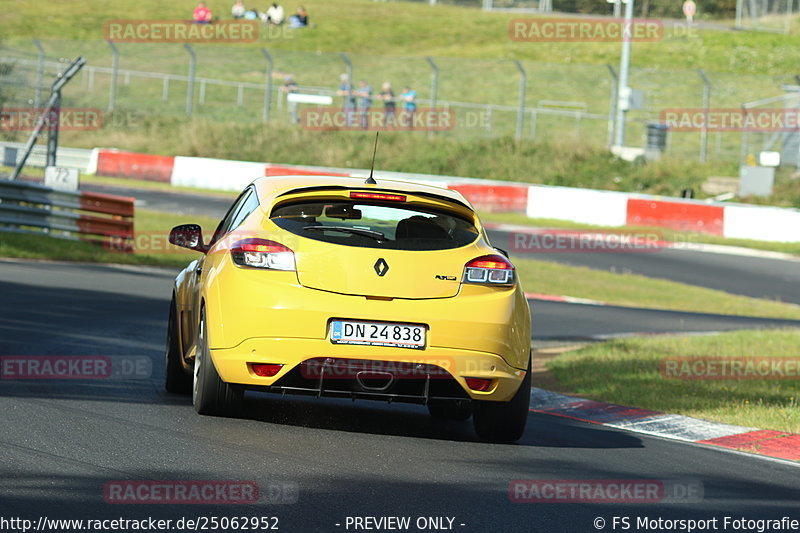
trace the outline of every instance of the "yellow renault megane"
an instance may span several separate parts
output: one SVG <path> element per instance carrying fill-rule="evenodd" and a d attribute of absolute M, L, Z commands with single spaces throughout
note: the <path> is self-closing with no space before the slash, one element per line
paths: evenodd
<path fill-rule="evenodd" d="M 172 392 L 191 392 L 197 413 L 215 415 L 233 414 L 240 406 L 245 390 L 423 403 L 436 418 L 466 419 L 472 416 L 477 434 L 483 440 L 506 443 L 521 438 L 527 419 L 531 384 L 530 311 L 512 264 L 503 251 L 492 247 L 471 205 L 457 191 L 390 180 L 313 176 L 258 178 L 240 194 L 207 244 L 198 225 L 187 224 L 172 229 L 169 242 L 203 253 L 175 279 L 169 318 L 166 357 L 166 389 Z"/>

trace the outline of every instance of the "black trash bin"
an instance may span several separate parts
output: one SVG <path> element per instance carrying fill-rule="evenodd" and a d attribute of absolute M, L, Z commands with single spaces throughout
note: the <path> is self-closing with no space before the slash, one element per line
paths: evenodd
<path fill-rule="evenodd" d="M 668 127 L 666 124 L 658 123 L 649 123 L 646 125 L 647 129 L 647 142 L 645 155 L 647 160 L 652 160 L 659 159 L 665 150 L 666 146 Z"/>

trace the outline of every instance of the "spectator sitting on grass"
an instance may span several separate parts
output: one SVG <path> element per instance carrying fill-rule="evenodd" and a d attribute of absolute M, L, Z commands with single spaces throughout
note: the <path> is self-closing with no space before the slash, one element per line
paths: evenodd
<path fill-rule="evenodd" d="M 246 9 L 244 5 L 242 0 L 237 0 L 231 9 L 231 13 L 234 19 L 240 19 L 244 17 Z"/>
<path fill-rule="evenodd" d="M 289 17 L 290 28 L 302 28 L 308 26 L 308 15 L 304 7 L 300 6 L 295 14 Z"/>
<path fill-rule="evenodd" d="M 247 20 L 258 20 L 259 16 L 258 12 L 254 9 L 249 9 L 245 11 L 244 16 L 243 18 Z"/>
<path fill-rule="evenodd" d="M 212 14 L 211 10 L 207 7 L 205 2 L 201 1 L 193 11 L 193 19 L 194 23 L 202 24 L 206 24 L 211 23 L 212 19 Z"/>
<path fill-rule="evenodd" d="M 278 25 L 282 24 L 285 19 L 284 11 L 283 7 L 276 3 L 273 3 L 262 16 L 263 22 L 267 24 Z"/>

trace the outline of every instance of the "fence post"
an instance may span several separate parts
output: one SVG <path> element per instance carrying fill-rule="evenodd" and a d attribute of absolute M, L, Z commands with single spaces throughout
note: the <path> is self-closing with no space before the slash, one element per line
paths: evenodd
<path fill-rule="evenodd" d="M 115 44 L 110 40 L 106 41 L 112 50 L 112 67 L 110 89 L 108 111 L 114 111 L 116 103 L 116 93 L 119 64 L 119 51 Z"/>
<path fill-rule="evenodd" d="M 704 84 L 703 93 L 703 102 L 704 118 L 703 127 L 701 130 L 700 162 L 706 162 L 707 158 L 708 134 L 708 124 L 710 100 L 710 81 L 703 69 L 699 69 L 698 72 Z"/>
<path fill-rule="evenodd" d="M 426 57 L 426 61 L 428 62 L 432 69 L 432 75 L 431 98 L 431 108 L 435 108 L 437 104 L 438 90 L 439 69 L 438 67 L 431 57 Z"/>
<path fill-rule="evenodd" d="M 190 55 L 189 71 L 188 78 L 186 106 L 186 115 L 191 117 L 193 108 L 194 90 L 196 67 L 196 55 L 191 46 L 185 42 L 184 47 Z"/>
<path fill-rule="evenodd" d="M 618 77 L 616 72 L 610 64 L 606 64 L 612 78 L 609 114 L 608 117 L 608 147 L 613 146 L 615 125 L 614 120 L 616 113 L 618 82 Z"/>
<path fill-rule="evenodd" d="M 518 141 L 522 139 L 524 123 L 525 103 L 526 87 L 527 77 L 526 72 L 519 60 L 514 60 L 515 64 L 520 72 L 519 103 L 516 132 L 516 138 Z"/>
<path fill-rule="evenodd" d="M 439 68 L 431 57 L 426 57 L 426 61 L 428 62 L 432 69 L 431 101 L 431 109 L 433 113 L 436 113 L 436 109 L 438 96 L 438 90 Z M 432 128 L 429 132 L 429 137 L 432 137 L 434 132 Z"/>
<path fill-rule="evenodd" d="M 39 39 L 33 39 L 33 41 L 38 50 L 36 78 L 34 93 L 34 108 L 38 108 L 40 104 L 41 92 L 41 87 L 43 79 L 44 67 L 44 59 L 45 51 Z"/>
<path fill-rule="evenodd" d="M 274 64 L 272 56 L 265 48 L 261 48 L 261 51 L 267 61 L 267 66 L 265 72 L 265 87 L 264 104 L 262 117 L 262 121 L 265 123 L 269 122 L 270 117 L 271 105 L 272 83 L 272 76 Z"/>
<path fill-rule="evenodd" d="M 344 96 L 343 109 L 345 113 L 345 119 L 348 126 L 353 126 L 356 120 L 354 100 L 351 95 L 353 91 L 353 81 L 352 77 L 353 67 L 352 63 L 348 55 L 343 52 L 339 52 L 340 56 L 345 63 L 347 68 L 347 90 L 348 94 Z"/>
<path fill-rule="evenodd" d="M 618 102 L 616 108 L 616 127 L 614 145 L 622 147 L 625 142 L 626 115 L 628 109 L 630 96 L 629 79 L 631 48 L 632 40 L 628 37 L 623 39 L 620 61 L 620 69 L 617 94 Z M 634 6 L 634 0 L 627 0 L 625 7 L 625 14 L 624 16 L 626 27 L 630 27 L 632 23 Z M 626 105 L 623 108 L 621 104 Z"/>

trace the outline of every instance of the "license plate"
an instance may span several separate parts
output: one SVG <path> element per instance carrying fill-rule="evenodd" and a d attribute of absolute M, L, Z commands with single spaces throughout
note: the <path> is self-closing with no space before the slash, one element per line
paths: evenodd
<path fill-rule="evenodd" d="M 426 328 L 420 325 L 378 322 L 339 320 L 332 321 L 331 342 L 338 344 L 347 344 L 383 346 L 417 349 L 424 349 L 426 342 Z"/>

